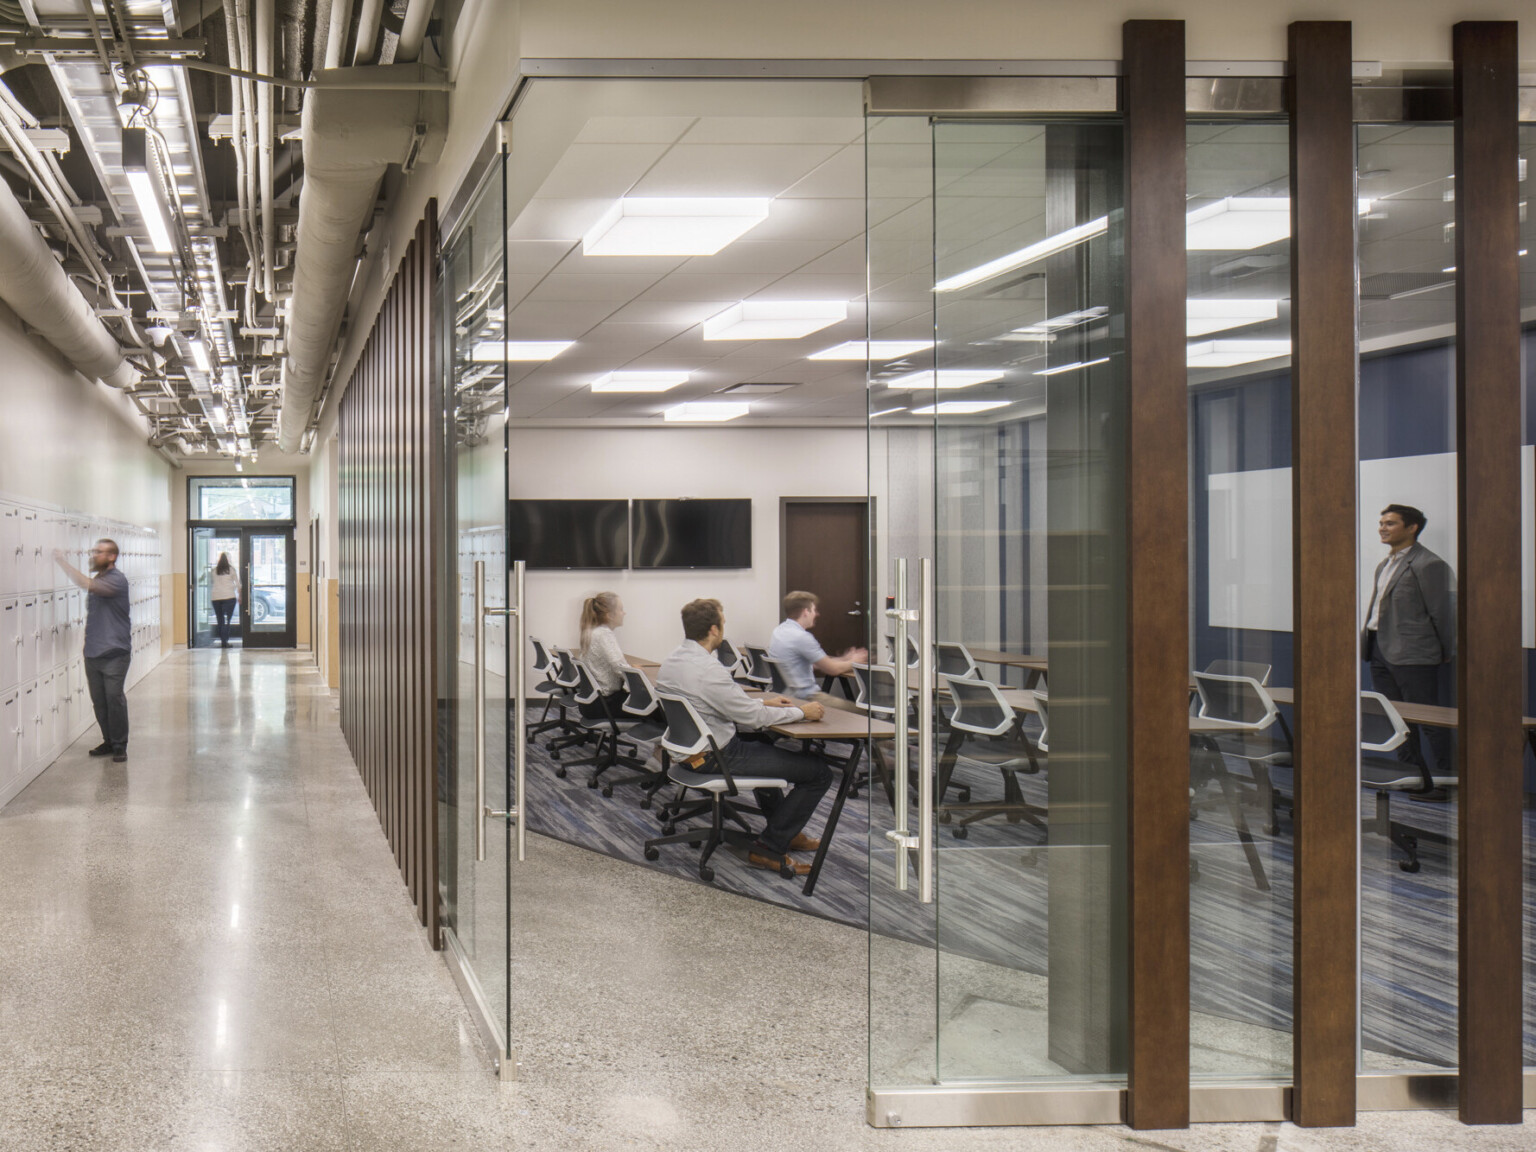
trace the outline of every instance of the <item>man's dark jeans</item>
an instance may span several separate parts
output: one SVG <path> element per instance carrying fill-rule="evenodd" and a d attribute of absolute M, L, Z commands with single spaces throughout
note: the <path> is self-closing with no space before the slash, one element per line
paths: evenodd
<path fill-rule="evenodd" d="M 125 683 L 131 659 L 131 653 L 124 652 L 119 654 L 85 658 L 85 672 L 96 718 L 105 742 L 117 750 L 125 750 L 128 742 L 129 728 Z"/>
<path fill-rule="evenodd" d="M 765 815 L 765 826 L 758 841 L 773 853 L 781 855 L 788 851 L 790 842 L 806 825 L 832 782 L 833 774 L 826 764 L 813 757 L 768 743 L 744 741 L 734 737 L 721 751 L 732 776 L 747 776 L 781 778 L 794 785 L 786 795 L 775 789 L 761 789 L 754 791 L 758 806 Z"/>
<path fill-rule="evenodd" d="M 1439 705 L 1439 665 L 1400 665 L 1387 663 L 1373 641 L 1371 648 L 1371 676 L 1374 689 L 1389 700 L 1411 703 Z M 1434 762 L 1428 766 L 1432 775 L 1454 775 L 1456 770 L 1451 747 L 1451 730 L 1440 725 L 1425 725 L 1425 731 Z M 1398 748 L 1398 760 L 1425 767 L 1420 739 L 1420 725 L 1410 725 L 1407 740 Z"/>

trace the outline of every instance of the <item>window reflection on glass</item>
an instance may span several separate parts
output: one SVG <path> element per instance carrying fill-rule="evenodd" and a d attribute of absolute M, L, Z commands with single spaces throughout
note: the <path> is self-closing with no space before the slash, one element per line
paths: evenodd
<path fill-rule="evenodd" d="M 1393 125 L 1358 127 L 1360 333 L 1358 618 L 1362 627 L 1360 794 L 1361 1064 L 1363 1071 L 1454 1067 L 1457 1059 L 1457 921 L 1454 655 L 1456 547 L 1455 282 L 1453 131 L 1449 125 Z"/>
<path fill-rule="evenodd" d="M 1192 589 L 1190 742 L 1191 836 L 1191 1074 L 1288 1079 L 1292 1052 L 1293 714 L 1291 487 L 1289 139 L 1285 123 L 1191 124 L 1187 134 L 1187 360 L 1190 395 Z"/>
<path fill-rule="evenodd" d="M 294 518 L 294 480 L 290 477 L 217 477 L 218 478 L 192 478 L 192 520 L 256 521 L 265 520 L 289 521 Z"/>

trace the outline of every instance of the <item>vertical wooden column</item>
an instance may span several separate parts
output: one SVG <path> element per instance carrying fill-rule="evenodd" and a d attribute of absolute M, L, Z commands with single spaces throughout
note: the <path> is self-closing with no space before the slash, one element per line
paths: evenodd
<path fill-rule="evenodd" d="M 1356 872 L 1358 719 L 1356 428 L 1357 334 L 1355 282 L 1356 208 L 1350 23 L 1309 21 L 1290 24 L 1288 97 L 1291 117 L 1293 610 L 1295 690 L 1295 802 L 1293 1120 L 1303 1126 L 1343 1126 L 1355 1123 L 1358 876 Z"/>
<path fill-rule="evenodd" d="M 1458 511 L 1459 566 L 1457 688 L 1460 712 L 1458 865 L 1459 869 L 1459 1111 L 1466 1123 L 1520 1123 L 1522 1116 L 1522 655 L 1520 640 L 1520 540 L 1511 518 L 1520 506 L 1521 397 L 1518 250 L 1518 71 L 1516 22 L 1460 22 L 1454 27 L 1457 311 Z"/>
<path fill-rule="evenodd" d="M 1185 234 L 1186 144 L 1184 23 L 1172 20 L 1131 20 L 1123 28 L 1123 103 L 1125 112 L 1126 382 L 1129 399 L 1126 514 L 1128 538 L 1128 746 L 1130 750 L 1128 822 L 1129 998 L 1127 1123 L 1135 1129 L 1187 1127 L 1189 1120 L 1189 1009 L 1188 498 L 1188 400 L 1185 349 L 1187 270 Z"/>

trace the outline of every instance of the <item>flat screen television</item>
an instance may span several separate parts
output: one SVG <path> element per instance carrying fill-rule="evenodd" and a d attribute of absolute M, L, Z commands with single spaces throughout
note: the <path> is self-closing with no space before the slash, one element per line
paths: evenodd
<path fill-rule="evenodd" d="M 638 499 L 633 502 L 633 547 L 632 564 L 634 568 L 708 568 L 719 569 L 750 568 L 752 563 L 751 501 L 747 499 Z"/>
<path fill-rule="evenodd" d="M 507 562 L 523 559 L 529 569 L 623 569 L 629 566 L 629 502 L 625 500 L 510 500 L 508 510 Z"/>

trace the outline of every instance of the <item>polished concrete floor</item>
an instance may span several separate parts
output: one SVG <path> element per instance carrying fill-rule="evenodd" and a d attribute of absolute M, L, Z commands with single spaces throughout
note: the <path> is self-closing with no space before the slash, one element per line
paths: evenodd
<path fill-rule="evenodd" d="M 1441 1113 L 1367 1114 L 1354 1130 L 1321 1133 L 1273 1124 L 1204 1126 L 1185 1132 L 1129 1133 L 1119 1128 L 876 1132 L 863 1125 L 868 947 L 863 933 L 535 837 L 517 883 L 519 940 L 513 956 L 515 1037 L 525 1068 L 517 1085 L 495 1083 L 442 959 L 428 948 L 338 731 L 336 707 L 305 653 L 176 652 L 131 694 L 132 756 L 126 767 L 87 758 L 85 737 L 0 814 L 0 1149 L 218 1150 L 653 1149 L 681 1152 L 733 1149 L 1256 1149 L 1536 1148 L 1536 1128 L 1470 1130 Z"/>

